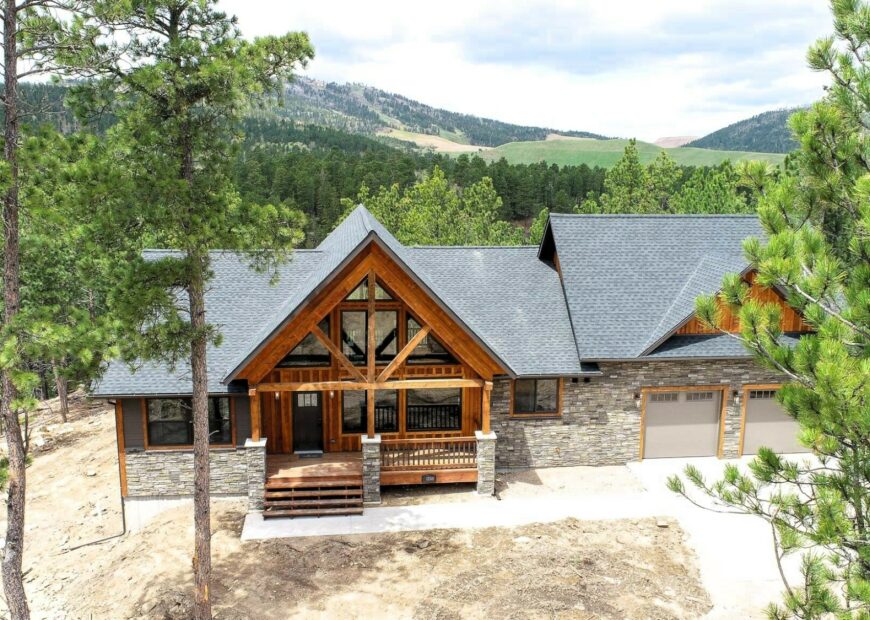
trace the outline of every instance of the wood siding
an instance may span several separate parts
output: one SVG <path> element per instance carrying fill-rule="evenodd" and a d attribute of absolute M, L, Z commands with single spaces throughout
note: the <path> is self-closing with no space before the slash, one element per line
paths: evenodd
<path fill-rule="evenodd" d="M 263 435 L 268 438 L 267 451 L 272 454 L 292 452 L 293 441 L 292 434 L 292 392 L 272 392 L 262 391 L 259 395 L 262 413 Z M 398 390 L 399 432 L 381 433 L 383 439 L 470 436 L 481 426 L 482 388 L 462 388 L 462 422 L 460 431 L 422 432 L 406 431 L 400 413 L 405 410 L 406 390 Z M 342 393 L 338 391 L 321 391 L 321 400 L 323 407 L 323 444 L 325 452 L 360 451 L 363 433 L 343 433 L 341 425 L 341 403 Z M 290 383 L 338 380 L 344 372 L 343 368 L 335 366 L 328 368 L 275 368 L 266 379 L 271 383 Z M 435 366 L 403 366 L 393 374 L 395 378 L 453 377 L 468 378 L 478 378 L 472 369 L 462 365 L 439 365 Z M 379 371 L 386 366 L 378 366 Z"/>
<path fill-rule="evenodd" d="M 750 297 L 760 302 L 779 304 L 781 308 L 781 328 L 784 332 L 797 333 L 803 333 L 812 331 L 811 327 L 805 323 L 797 312 L 785 303 L 781 295 L 775 290 L 763 287 L 755 283 L 755 272 L 750 272 L 744 280 L 750 285 Z M 706 326 L 697 317 L 693 317 L 675 332 L 678 335 L 714 334 L 719 332 Z M 722 318 L 721 327 L 732 334 L 740 331 L 739 320 L 724 303 L 717 300 Z"/>

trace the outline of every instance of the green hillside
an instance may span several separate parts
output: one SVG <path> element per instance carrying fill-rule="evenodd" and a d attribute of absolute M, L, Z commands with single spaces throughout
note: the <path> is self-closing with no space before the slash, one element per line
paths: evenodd
<path fill-rule="evenodd" d="M 514 142 L 479 152 L 480 156 L 491 161 L 497 160 L 503 157 L 511 164 L 529 164 L 544 161 L 548 163 L 560 165 L 578 165 L 583 164 L 608 168 L 620 159 L 629 140 L 620 139 L 604 140 L 581 139 Z M 665 150 L 678 164 L 690 166 L 711 166 L 716 165 L 727 159 L 733 162 L 743 160 L 758 160 L 776 164 L 781 164 L 785 156 L 781 154 L 728 151 L 686 147 L 664 149 L 650 143 L 636 142 L 642 164 L 648 163 L 654 160 L 660 151 Z"/>
<path fill-rule="evenodd" d="M 775 153 L 787 153 L 798 148 L 798 144 L 794 140 L 787 125 L 788 117 L 801 108 L 793 108 L 766 112 L 744 120 L 739 121 L 696 140 L 692 142 L 687 146 L 711 149 L 722 149 L 742 151 L 761 151 Z"/>
<path fill-rule="evenodd" d="M 300 76 L 289 85 L 280 108 L 276 108 L 276 113 L 288 118 L 308 124 L 322 125 L 349 132 L 373 135 L 389 130 L 397 130 L 443 138 L 454 143 L 484 146 L 494 146 L 512 141 L 541 140 L 556 130 L 542 127 L 524 126 L 433 107 L 400 95 L 361 84 L 346 84 L 328 83 Z M 568 136 L 604 138 L 603 136 L 585 131 L 563 131 Z"/>

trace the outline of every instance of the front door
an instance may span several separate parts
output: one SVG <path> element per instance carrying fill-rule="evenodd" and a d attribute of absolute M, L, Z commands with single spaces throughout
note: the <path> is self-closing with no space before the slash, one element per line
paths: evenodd
<path fill-rule="evenodd" d="M 323 434 L 322 401 L 320 392 L 296 392 L 293 399 L 293 446 L 294 452 L 323 451 Z"/>

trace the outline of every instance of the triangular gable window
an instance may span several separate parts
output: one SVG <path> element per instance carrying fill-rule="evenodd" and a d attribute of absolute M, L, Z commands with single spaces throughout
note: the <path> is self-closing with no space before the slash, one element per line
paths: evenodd
<path fill-rule="evenodd" d="M 345 298 L 348 301 L 368 301 L 368 287 L 367 280 L 363 280 L 353 292 Z M 380 284 L 376 282 L 375 287 L 375 299 L 381 301 L 389 301 L 394 299 Z"/>
<path fill-rule="evenodd" d="M 298 345 L 277 364 L 278 367 L 314 367 L 329 366 L 331 362 L 329 352 L 323 344 L 310 332 Z M 329 317 L 322 319 L 318 326 L 329 337 Z"/>
<path fill-rule="evenodd" d="M 407 363 L 412 364 L 454 364 L 458 363 L 454 356 L 430 333 L 422 341 L 407 358 Z M 413 318 L 408 315 L 407 322 L 407 336 L 408 340 L 412 339 L 420 330 L 423 327 Z"/>

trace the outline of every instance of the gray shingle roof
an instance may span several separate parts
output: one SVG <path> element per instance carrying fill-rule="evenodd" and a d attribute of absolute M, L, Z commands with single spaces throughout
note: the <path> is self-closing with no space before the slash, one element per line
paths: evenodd
<path fill-rule="evenodd" d="M 554 238 L 564 282 L 564 288 L 580 358 L 585 360 L 628 359 L 637 358 L 652 344 L 666 335 L 690 313 L 694 297 L 701 293 L 713 293 L 718 289 L 723 275 L 729 271 L 743 271 L 747 263 L 742 254 L 742 240 L 748 237 L 764 235 L 756 216 L 596 215 L 571 215 L 553 214 L 548 227 Z"/>
<path fill-rule="evenodd" d="M 747 356 L 738 342 L 726 336 L 668 336 L 692 313 L 696 296 L 717 291 L 725 273 L 744 271 L 741 240 L 763 234 L 755 216 L 608 216 L 552 215 L 549 227 L 558 251 L 562 280 L 552 266 L 537 258 L 537 247 L 404 247 L 364 207 L 358 207 L 314 250 L 296 250 L 291 261 L 280 267 L 277 283 L 269 283 L 269 274 L 257 274 L 236 252 L 212 252 L 213 277 L 206 296 L 208 319 L 219 326 L 224 337 L 221 346 L 208 348 L 209 392 L 222 393 L 243 388 L 232 381 L 234 375 L 286 321 L 290 320 L 354 255 L 372 241 L 389 252 L 444 309 L 513 374 L 520 376 L 573 375 L 598 372 L 594 361 L 613 359 L 704 357 L 722 358 Z M 94 391 L 99 396 L 178 394 L 190 393 L 190 370 L 185 362 L 174 370 L 157 363 L 145 363 L 134 373 L 123 363 L 113 363 Z M 167 251 L 148 251 L 148 257 L 167 256 Z"/>
<path fill-rule="evenodd" d="M 448 305 L 465 318 L 469 326 L 485 340 L 518 375 L 550 375 L 581 374 L 581 370 L 558 274 L 552 267 L 536 259 L 537 247 L 450 247 L 424 248 L 408 248 L 415 265 L 426 274 Z"/>
<path fill-rule="evenodd" d="M 210 393 L 223 393 L 232 389 L 221 382 L 229 366 L 250 338 L 252 329 L 259 325 L 306 280 L 322 259 L 322 252 L 315 250 L 299 250 L 293 253 L 291 261 L 279 268 L 280 277 L 275 285 L 269 283 L 270 274 L 260 274 L 250 268 L 244 258 L 233 252 L 211 252 L 211 261 L 214 274 L 206 293 L 207 319 L 219 326 L 224 338 L 220 347 L 210 345 L 207 352 L 209 387 Z M 94 394 L 112 396 L 154 394 L 184 394 L 192 392 L 189 365 L 183 361 L 174 371 L 160 363 L 146 362 L 133 373 L 126 364 L 116 361 L 111 364 L 102 379 L 94 388 Z M 146 253 L 147 257 L 158 258 L 171 252 L 151 250 Z"/>

